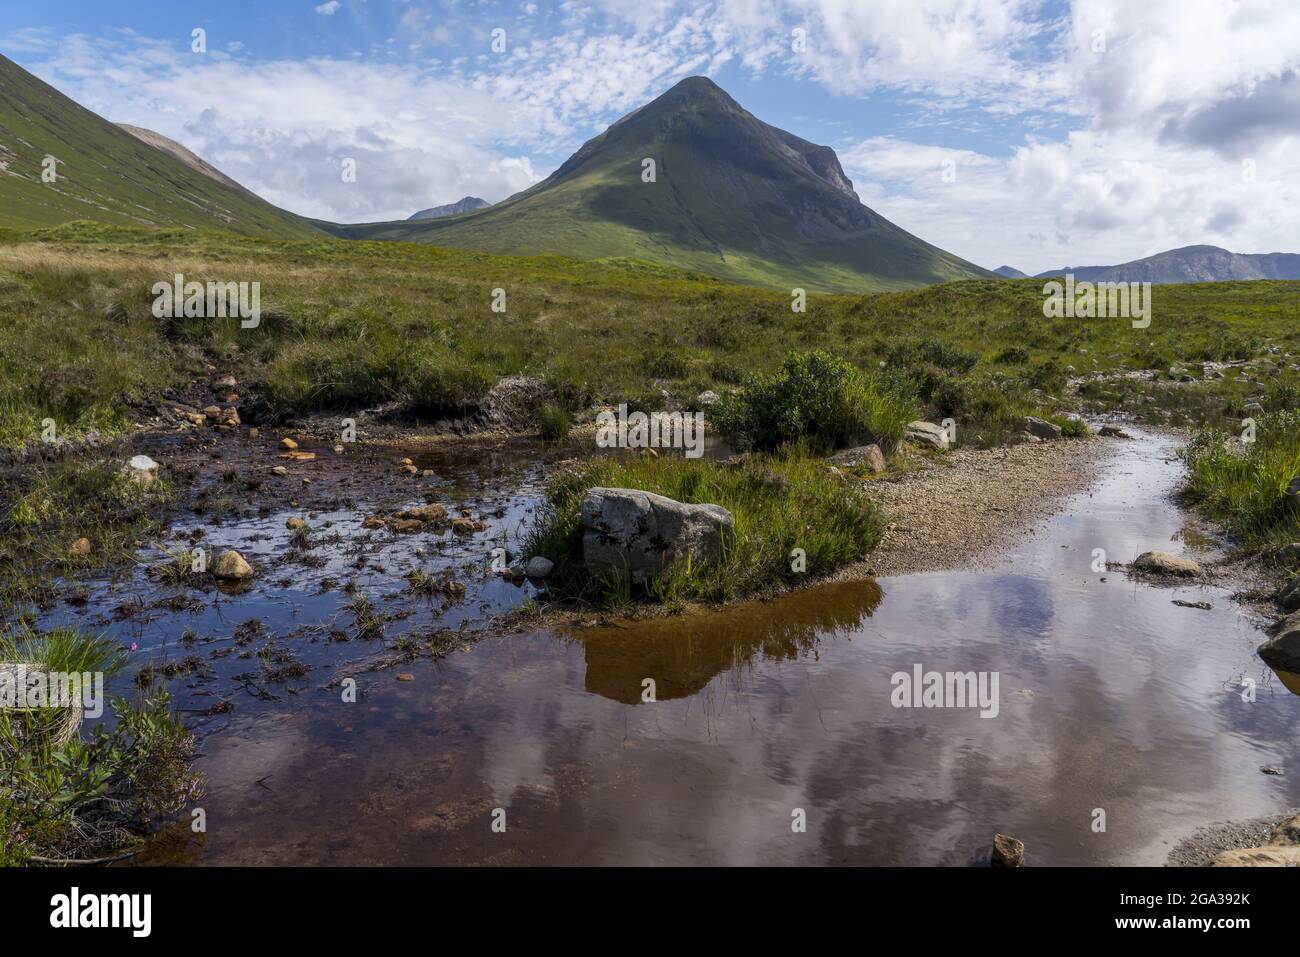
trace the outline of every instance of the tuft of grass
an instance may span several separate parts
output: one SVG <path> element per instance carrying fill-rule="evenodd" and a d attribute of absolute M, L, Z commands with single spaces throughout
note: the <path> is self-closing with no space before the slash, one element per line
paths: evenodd
<path fill-rule="evenodd" d="M 202 780 L 190 770 L 195 741 L 170 710 L 170 698 L 161 691 L 134 704 L 117 697 L 110 702 L 115 718 L 110 728 L 98 723 L 87 737 L 75 736 L 63 743 L 40 730 L 47 722 L 34 726 L 27 713 L 14 709 L 0 709 L 0 836 L 0 865 L 74 862 L 109 855 L 138 840 L 156 817 L 177 811 L 201 793 Z M 123 664 L 119 650 L 105 639 L 65 628 L 39 635 L 29 631 L 0 638 L 0 659 L 40 664 L 51 671 L 113 673 Z"/>
<path fill-rule="evenodd" d="M 691 600 L 718 601 L 759 594 L 782 582 L 791 584 L 824 575 L 869 553 L 879 541 L 882 525 L 875 509 L 856 484 L 843 481 L 798 445 L 774 453 L 750 456 L 733 465 L 669 457 L 597 458 L 558 476 L 551 484 L 537 523 L 523 542 L 525 556 L 541 555 L 556 563 L 546 583 L 550 600 L 586 602 L 606 607 L 618 607 L 643 598 L 670 603 Z M 735 518 L 735 537 L 719 562 L 703 567 L 677 564 L 658 580 L 634 587 L 627 577 L 595 575 L 582 564 L 581 501 L 591 487 L 627 487 L 649 491 L 684 503 L 715 503 L 729 510 Z M 791 552 L 798 547 L 807 554 L 807 573 L 794 572 Z"/>
<path fill-rule="evenodd" d="M 1184 491 L 1202 512 L 1223 524 L 1244 544 L 1254 548 L 1300 540 L 1300 511 L 1287 506 L 1287 487 L 1300 473 L 1300 409 L 1263 414 L 1257 421 L 1254 442 L 1236 442 L 1228 433 L 1214 429 L 1199 432 L 1182 452 L 1189 471 Z"/>
<path fill-rule="evenodd" d="M 538 427 L 542 437 L 548 441 L 560 441 L 568 435 L 572 422 L 568 409 L 558 402 L 546 401 L 541 404 L 537 412 Z"/>

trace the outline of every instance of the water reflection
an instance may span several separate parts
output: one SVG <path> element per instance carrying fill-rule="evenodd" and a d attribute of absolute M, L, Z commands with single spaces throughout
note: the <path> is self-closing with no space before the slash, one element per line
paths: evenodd
<path fill-rule="evenodd" d="M 648 678 L 655 682 L 655 700 L 663 701 L 695 695 L 718 675 L 750 666 L 757 658 L 780 661 L 806 656 L 816 657 L 819 643 L 852 634 L 882 601 L 881 587 L 874 581 L 831 584 L 815 590 L 794 593 L 769 602 L 755 603 L 729 610 L 640 623 L 633 627 L 602 627 L 569 634 L 581 643 L 586 662 L 585 690 L 621 703 L 635 705 L 643 701 L 643 682 Z"/>

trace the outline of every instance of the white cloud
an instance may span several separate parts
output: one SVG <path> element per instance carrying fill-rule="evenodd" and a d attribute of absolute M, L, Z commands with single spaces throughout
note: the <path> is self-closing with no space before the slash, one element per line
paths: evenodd
<path fill-rule="evenodd" d="M 339 0 L 327 0 L 329 1 L 314 7 L 314 11 L 318 14 L 326 16 L 333 16 L 341 7 Z"/>

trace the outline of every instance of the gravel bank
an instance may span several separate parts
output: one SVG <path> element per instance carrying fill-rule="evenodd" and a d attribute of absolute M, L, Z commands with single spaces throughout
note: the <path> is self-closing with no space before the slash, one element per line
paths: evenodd
<path fill-rule="evenodd" d="M 1173 848 L 1168 855 L 1166 866 L 1179 867 L 1199 867 L 1208 866 L 1215 856 L 1224 851 L 1260 846 L 1269 843 L 1274 828 L 1282 821 L 1299 813 L 1300 809 L 1293 809 L 1286 812 L 1249 820 L 1217 823 L 1200 828 Z"/>
<path fill-rule="evenodd" d="M 969 566 L 974 560 L 1018 537 L 1054 513 L 1061 499 L 1088 486 L 1113 444 L 1128 440 L 1093 437 L 1026 443 L 1012 447 L 987 450 L 958 450 L 934 459 L 915 458 L 915 469 L 869 483 L 868 494 L 885 512 L 887 524 L 881 544 L 867 564 L 874 575 L 893 575 Z"/>

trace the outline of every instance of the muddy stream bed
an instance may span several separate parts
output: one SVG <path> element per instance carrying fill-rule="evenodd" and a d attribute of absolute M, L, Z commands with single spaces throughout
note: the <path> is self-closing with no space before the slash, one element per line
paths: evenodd
<path fill-rule="evenodd" d="M 200 737 L 207 832 L 192 833 L 188 815 L 156 834 L 138 864 L 970 864 L 998 830 L 1026 841 L 1028 864 L 1162 864 L 1172 845 L 1201 824 L 1270 813 L 1300 804 L 1300 700 L 1255 655 L 1259 626 L 1221 587 L 1135 583 L 1121 570 L 1093 572 L 1094 548 L 1121 563 L 1153 547 L 1210 558 L 1168 496 L 1180 473 L 1173 439 L 1148 436 L 1112 446 L 1094 484 L 997 560 L 972 569 L 830 584 L 725 610 L 610 626 L 477 636 L 491 615 L 517 607 L 536 592 L 487 573 L 492 547 L 515 549 L 555 458 L 519 442 L 457 445 L 413 456 L 423 479 L 388 490 L 389 508 L 434 498 L 483 522 L 479 533 L 398 535 L 361 526 L 373 502 L 315 511 L 310 547 L 292 554 L 284 521 L 305 511 L 288 506 L 206 525 L 198 515 L 177 520 L 175 541 L 239 548 L 260 572 L 245 593 L 205 592 L 158 584 L 144 572 L 163 552 L 147 547 L 132 574 L 85 583 L 79 604 L 50 611 L 42 624 L 76 621 L 136 647 L 117 691 L 128 691 L 139 668 L 172 669 L 166 683 Z M 996 717 L 982 718 L 978 708 L 896 708 L 891 677 L 918 665 L 926 671 L 990 672 L 1000 678 Z M 407 637 L 435 634 L 453 650 L 373 672 L 365 668 Z M 414 596 L 403 577 L 415 567 L 465 584 L 464 599 Z M 382 637 L 357 638 L 352 602 L 364 594 L 382 616 Z M 334 679 L 354 673 L 360 695 L 348 703 Z M 1255 701 L 1242 698 L 1243 678 L 1256 682 Z M 1174 605 L 1171 600 L 1212 603 L 1210 611 Z M 654 681 L 655 702 L 643 701 L 646 678 Z"/>

